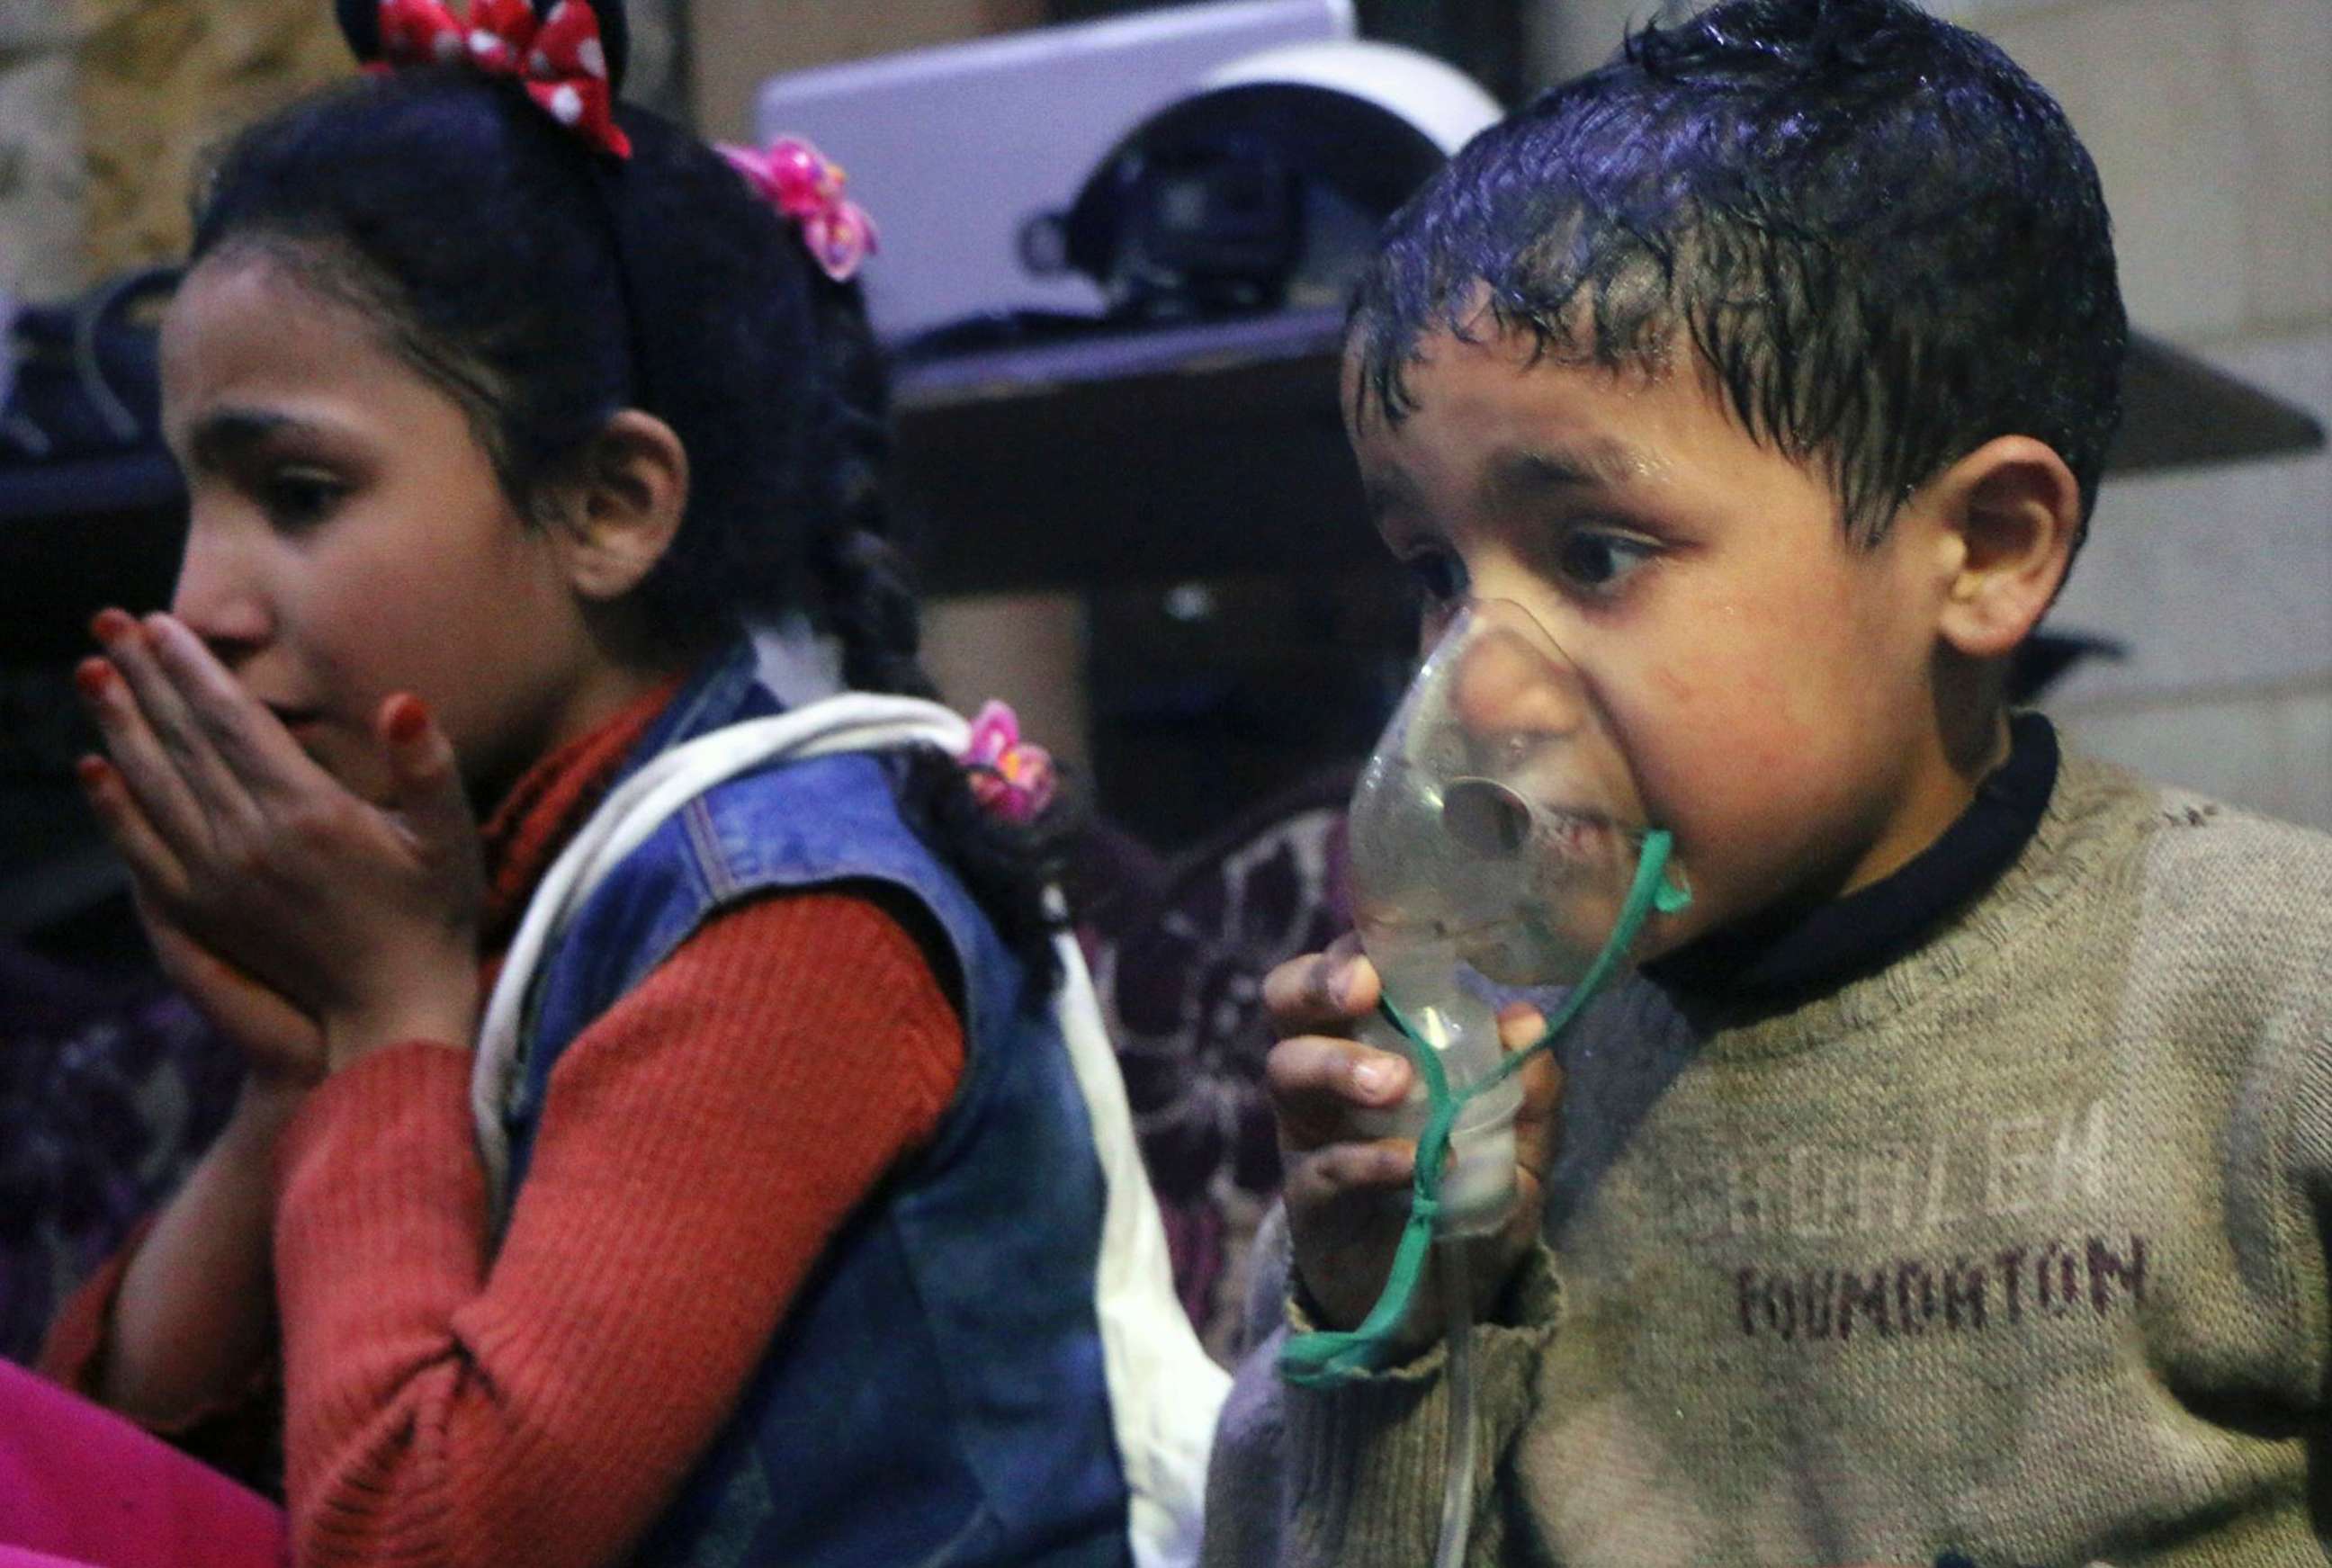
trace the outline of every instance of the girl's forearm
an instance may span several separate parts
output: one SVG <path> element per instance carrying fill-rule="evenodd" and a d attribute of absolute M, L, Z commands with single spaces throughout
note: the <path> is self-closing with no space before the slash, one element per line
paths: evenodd
<path fill-rule="evenodd" d="M 308 1090 L 279 1077 L 249 1079 L 227 1124 L 158 1219 L 122 1275 L 91 1390 L 103 1403 L 145 1423 L 165 1427 L 189 1420 L 244 1392 L 273 1354 L 272 1235 L 275 1152 L 279 1135 Z"/>

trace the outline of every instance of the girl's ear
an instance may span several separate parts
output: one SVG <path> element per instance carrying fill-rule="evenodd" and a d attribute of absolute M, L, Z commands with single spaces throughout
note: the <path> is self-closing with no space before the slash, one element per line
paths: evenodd
<path fill-rule="evenodd" d="M 2031 632 L 2053 600 L 2068 571 L 2082 521 L 2079 485 L 2057 451 L 2029 435 L 1994 437 L 1925 485 L 1923 501 L 1940 522 L 1945 554 L 1938 631 L 1946 644 L 1970 659 L 1989 659 L 2007 655 Z"/>
<path fill-rule="evenodd" d="M 668 424 L 639 409 L 626 409 L 614 416 L 583 454 L 559 510 L 569 581 L 584 599 L 605 603 L 620 598 L 645 578 L 668 549 L 681 524 L 690 491 L 686 449 Z"/>

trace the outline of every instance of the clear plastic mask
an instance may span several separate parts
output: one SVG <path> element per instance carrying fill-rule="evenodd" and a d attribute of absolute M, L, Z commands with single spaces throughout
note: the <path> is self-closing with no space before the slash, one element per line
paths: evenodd
<path fill-rule="evenodd" d="M 1496 1018 L 1500 995 L 1515 989 L 1575 986 L 1610 943 L 1636 876 L 1646 826 L 1621 756 L 1574 664 L 1526 610 L 1506 600 L 1470 601 L 1448 617 L 1363 772 L 1349 809 L 1351 874 L 1358 932 L 1392 1003 L 1437 1056 L 1451 1090 L 1459 1092 L 1494 1073 L 1504 1058 Z M 1442 1231 L 1458 1235 L 1495 1228 L 1511 1207 L 1517 1086 L 1511 1079 L 1479 1095 L 1458 1115 L 1443 1189 Z M 1391 1027 L 1378 1024 L 1371 1043 L 1410 1049 Z M 1420 1119 L 1414 1102 L 1400 1123 Z"/>

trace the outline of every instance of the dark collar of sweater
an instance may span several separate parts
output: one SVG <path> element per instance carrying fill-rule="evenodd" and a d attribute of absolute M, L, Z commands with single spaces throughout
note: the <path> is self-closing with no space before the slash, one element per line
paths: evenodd
<path fill-rule="evenodd" d="M 1802 999 L 1876 970 L 1914 949 L 1939 920 L 1983 893 L 2013 863 L 2038 827 L 2054 787 L 2060 756 L 2053 727 L 2038 712 L 2013 717 L 2010 756 L 1981 783 L 1970 805 L 1929 846 L 1886 878 L 1841 898 L 1803 911 L 1716 932 L 1646 966 L 1645 974 L 1664 989 L 1754 1007 Z"/>

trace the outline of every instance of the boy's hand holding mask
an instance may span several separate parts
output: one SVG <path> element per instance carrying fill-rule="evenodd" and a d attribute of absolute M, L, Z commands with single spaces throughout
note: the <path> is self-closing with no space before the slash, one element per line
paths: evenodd
<path fill-rule="evenodd" d="M 1326 951 L 1287 961 L 1266 976 L 1264 999 L 1278 1042 L 1266 1060 L 1266 1081 L 1278 1122 L 1295 1271 L 1309 1305 L 1324 1327 L 1351 1328 L 1367 1315 L 1383 1286 L 1409 1209 L 1415 1139 L 1375 1135 L 1384 1115 L 1410 1096 L 1416 1074 L 1406 1057 L 1353 1038 L 1380 1001 L 1379 976 L 1351 935 Z M 1556 1153 L 1561 1071 L 1544 1055 L 1521 1071 L 1522 1105 L 1516 1118 L 1517 1201 L 1505 1230 L 1481 1242 L 1473 1267 L 1477 1313 L 1486 1309 L 1538 1233 L 1544 1173 Z M 1518 1006 L 1500 1015 L 1501 1034 L 1509 1051 L 1536 1041 L 1544 1025 L 1535 1010 Z M 1412 1309 L 1418 1346 L 1430 1339 L 1443 1315 L 1432 1291 L 1425 1290 Z"/>

